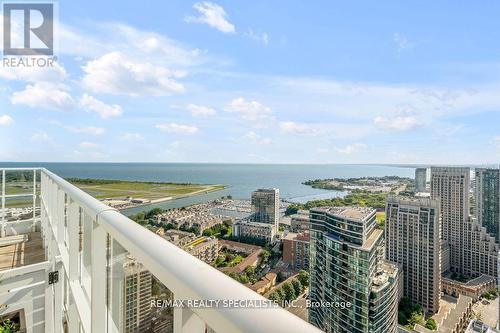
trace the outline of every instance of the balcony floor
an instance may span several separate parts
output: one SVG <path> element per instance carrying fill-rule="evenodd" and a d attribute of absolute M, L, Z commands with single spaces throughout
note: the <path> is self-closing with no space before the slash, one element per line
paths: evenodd
<path fill-rule="evenodd" d="M 40 232 L 27 233 L 28 239 L 19 243 L 2 246 L 0 246 L 0 271 L 6 270 L 27 265 L 29 265 L 41 262 L 45 260 L 45 252 L 42 246 L 42 241 Z"/>

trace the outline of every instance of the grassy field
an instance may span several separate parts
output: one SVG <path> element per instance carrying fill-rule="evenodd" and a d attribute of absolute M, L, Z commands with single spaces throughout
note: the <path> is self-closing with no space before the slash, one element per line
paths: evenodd
<path fill-rule="evenodd" d="M 5 191 L 6 195 L 28 195 L 23 197 L 13 198 L 8 198 L 6 201 L 6 208 L 13 208 L 32 207 L 33 203 L 31 195 L 33 192 L 33 183 L 28 181 L 17 181 L 13 182 L 7 182 L 6 184 Z"/>
<path fill-rule="evenodd" d="M 135 198 L 140 198 L 154 200 L 170 197 L 175 198 L 216 191 L 224 189 L 223 185 L 180 184 L 153 182 L 120 181 L 112 180 L 73 179 L 67 179 L 73 184 L 93 196 L 100 199 L 105 198 L 124 198 L 129 196 Z"/>

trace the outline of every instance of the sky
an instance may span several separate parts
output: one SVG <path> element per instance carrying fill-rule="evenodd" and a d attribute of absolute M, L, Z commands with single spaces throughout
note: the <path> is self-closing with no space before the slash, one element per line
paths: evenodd
<path fill-rule="evenodd" d="M 58 1 L 57 62 L 52 68 L 0 68 L 0 161 L 286 163 L 387 163 L 410 164 L 498 164 L 500 159 L 500 26 L 498 1 L 483 1 L 480 6 L 470 1 L 215 1 L 74 1 Z"/>

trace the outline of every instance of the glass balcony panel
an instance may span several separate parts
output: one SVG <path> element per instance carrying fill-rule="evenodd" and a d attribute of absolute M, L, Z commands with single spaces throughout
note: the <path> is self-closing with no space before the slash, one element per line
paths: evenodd
<path fill-rule="evenodd" d="M 93 218 L 86 212 L 82 211 L 81 217 L 80 232 L 79 260 L 80 262 L 80 282 L 84 291 L 89 299 L 90 300 L 91 291 L 92 263 L 92 254 L 91 250 L 92 244 L 92 231 L 95 226 L 94 218 Z M 102 255 L 105 255 L 104 251 Z"/>
<path fill-rule="evenodd" d="M 13 170 L 5 170 L 5 194 L 9 196 L 12 195 L 18 195 L 33 194 L 34 186 L 34 178 L 35 172 L 32 170 L 21 171 Z"/>
<path fill-rule="evenodd" d="M 108 244 L 110 255 L 108 266 L 108 298 L 108 332 L 117 333 L 126 332 L 125 322 L 124 318 L 126 314 L 125 307 L 125 265 L 127 262 L 128 253 L 125 248 L 120 245 L 116 240 L 110 238 Z M 132 285 L 128 288 L 132 289 Z"/>
<path fill-rule="evenodd" d="M 130 255 L 116 240 L 111 240 L 110 272 L 108 292 L 110 291 L 108 308 L 111 309 L 109 322 L 111 323 L 110 332 L 136 333 L 152 331 L 166 333 L 173 332 L 173 318 L 174 312 L 168 301 L 173 301 L 173 293 L 163 284 L 137 260 Z"/>

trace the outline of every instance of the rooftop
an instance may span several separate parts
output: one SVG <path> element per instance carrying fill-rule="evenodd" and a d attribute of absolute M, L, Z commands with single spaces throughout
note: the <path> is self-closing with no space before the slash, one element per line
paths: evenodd
<path fill-rule="evenodd" d="M 374 291 L 378 291 L 384 288 L 387 284 L 391 278 L 394 279 L 396 278 L 398 271 L 398 267 L 397 265 L 390 262 L 383 260 L 385 261 L 382 261 L 378 271 L 373 281 L 373 287 Z"/>
<path fill-rule="evenodd" d="M 306 241 L 310 241 L 308 240 L 310 239 L 309 232 L 296 233 L 292 232 L 288 232 L 283 238 L 283 240 L 291 240 Z"/>
<path fill-rule="evenodd" d="M 416 209 L 423 207 L 427 208 L 440 209 L 440 204 L 439 200 L 431 199 L 430 197 L 430 193 L 421 193 L 417 193 L 416 197 L 409 197 L 393 195 L 388 195 L 387 200 L 387 204 L 396 205 L 401 208 L 405 208 Z"/>
<path fill-rule="evenodd" d="M 376 213 L 376 210 L 370 207 L 352 206 L 348 206 L 344 207 L 326 207 L 314 208 L 315 211 L 322 211 L 332 215 L 338 216 L 338 217 L 362 221 L 367 219 Z"/>

